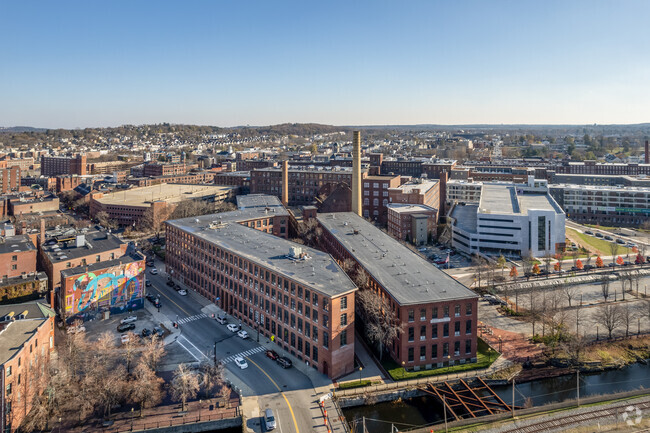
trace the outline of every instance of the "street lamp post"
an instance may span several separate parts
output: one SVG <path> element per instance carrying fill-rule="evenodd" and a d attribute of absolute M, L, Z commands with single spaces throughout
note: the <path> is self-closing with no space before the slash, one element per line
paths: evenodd
<path fill-rule="evenodd" d="M 450 368 L 451 364 L 450 363 L 450 354 L 448 354 L 447 357 L 448 361 L 448 365 L 447 374 L 449 377 Z"/>
<path fill-rule="evenodd" d="M 199 413 L 198 418 L 199 422 L 201 419 L 201 407 L 202 401 L 200 398 L 199 403 L 199 405 L 198 409 Z"/>
<path fill-rule="evenodd" d="M 256 321 L 257 337 L 257 343 L 259 343 L 260 326 L 260 322 L 258 321 Z"/>
<path fill-rule="evenodd" d="M 361 385 L 362 375 L 363 366 L 362 368 L 360 365 L 359 370 L 359 385 Z"/>
<path fill-rule="evenodd" d="M 405 361 L 402 361 L 403 375 L 402 373 L 403 379 L 404 379 L 406 375 L 405 365 Z"/>
<path fill-rule="evenodd" d="M 134 409 L 132 406 L 131 411 L 131 431 L 133 431 L 134 414 Z"/>

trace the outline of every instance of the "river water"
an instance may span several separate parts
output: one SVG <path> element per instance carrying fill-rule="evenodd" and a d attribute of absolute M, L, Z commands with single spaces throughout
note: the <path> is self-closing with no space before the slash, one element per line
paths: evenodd
<path fill-rule="evenodd" d="M 442 421 L 443 417 L 442 404 L 438 402 L 436 398 L 426 396 L 395 402 L 382 403 L 370 406 L 354 407 L 342 411 L 349 422 L 360 422 L 361 417 L 366 417 L 366 429 L 372 433 L 391 433 L 391 423 L 400 428 L 422 425 Z M 650 389 L 650 366 L 637 363 L 625 367 L 619 370 L 606 371 L 587 375 L 580 375 L 580 397 L 635 390 L 641 388 Z M 576 375 L 569 375 L 538 380 L 515 385 L 515 406 L 524 406 L 528 400 L 535 406 L 576 398 Z M 512 385 L 505 385 L 492 387 L 496 394 L 508 404 L 512 403 Z"/>

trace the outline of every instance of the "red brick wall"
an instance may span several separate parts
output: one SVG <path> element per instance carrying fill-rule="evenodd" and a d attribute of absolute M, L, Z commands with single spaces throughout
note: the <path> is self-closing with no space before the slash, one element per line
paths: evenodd
<path fill-rule="evenodd" d="M 0 255 L 0 275 L 3 279 L 8 278 L 17 277 L 24 273 L 28 273 L 36 271 L 36 249 L 33 250 L 20 252 L 9 252 Z M 10 240 L 5 241 L 10 243 Z"/>

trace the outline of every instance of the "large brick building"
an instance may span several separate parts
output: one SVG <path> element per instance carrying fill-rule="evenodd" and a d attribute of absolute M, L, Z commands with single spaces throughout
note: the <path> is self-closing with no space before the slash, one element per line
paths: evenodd
<path fill-rule="evenodd" d="M 438 210 L 429 206 L 419 204 L 415 205 L 405 204 L 388 204 L 388 222 L 387 227 L 390 234 L 397 239 L 411 242 L 417 245 L 426 244 L 436 236 Z"/>
<path fill-rule="evenodd" d="M 267 232 L 279 233 L 275 226 L 288 219 L 288 213 L 280 207 L 253 206 L 249 203 L 237 211 L 166 222 L 166 268 L 173 279 L 215 301 L 226 313 L 253 327 L 302 361 L 330 377 L 339 377 L 354 371 L 354 284 L 329 254 L 299 245 Z"/>
<path fill-rule="evenodd" d="M 48 361 L 51 353 L 54 349 L 54 313 L 46 304 L 39 302 L 31 302 L 22 304 L 0 305 L 0 426 L 2 432 L 11 433 L 17 430 L 31 410 L 34 398 L 45 390 L 39 388 L 39 378 Z"/>
<path fill-rule="evenodd" d="M 362 218 L 353 213 L 318 214 L 317 220 L 324 233 L 319 239 L 321 247 L 341 263 L 350 258 L 368 277 L 370 290 L 374 290 L 385 299 L 404 328 L 404 332 L 387 349 L 392 358 L 399 364 L 410 370 L 416 370 L 476 361 L 477 339 L 477 295 L 461 284 Z"/>
<path fill-rule="evenodd" d="M 377 223 L 385 226 L 387 222 L 387 208 L 390 201 L 389 196 L 389 191 L 393 188 L 399 187 L 401 180 L 401 176 L 375 176 L 371 175 L 363 177 L 362 190 L 362 200 L 363 216 L 377 222 Z"/>
<path fill-rule="evenodd" d="M 173 175 L 181 175 L 186 173 L 192 169 L 198 168 L 198 164 L 172 163 L 146 163 L 143 167 L 143 176 L 148 177 L 166 176 Z"/>
<path fill-rule="evenodd" d="M 416 179 L 404 184 L 394 187 L 389 190 L 389 202 L 396 204 L 418 204 L 428 206 L 440 210 L 440 182 L 437 180 L 426 180 Z"/>
<path fill-rule="evenodd" d="M 5 194 L 16 191 L 20 188 L 21 184 L 21 168 L 17 166 L 13 166 L 8 168 L 0 168 L 0 193 Z"/>
<path fill-rule="evenodd" d="M 0 277 L 3 281 L 9 278 L 18 277 L 32 273 L 36 271 L 37 251 L 35 246 L 29 236 L 25 235 L 17 235 L 15 236 L 8 236 L 0 241 Z"/>
<path fill-rule="evenodd" d="M 61 156 L 49 156 L 41 155 L 41 174 L 45 176 L 70 175 L 86 175 L 87 169 L 86 154 L 79 154 L 73 157 Z"/>

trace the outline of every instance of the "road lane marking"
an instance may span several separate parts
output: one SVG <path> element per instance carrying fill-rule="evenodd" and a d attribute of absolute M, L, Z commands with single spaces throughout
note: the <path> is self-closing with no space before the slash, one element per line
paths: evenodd
<path fill-rule="evenodd" d="M 162 292 L 162 290 L 158 289 L 159 295 L 162 295 L 175 305 L 182 311 L 187 315 L 190 316 L 190 313 L 189 313 L 174 301 L 169 297 Z"/>
<path fill-rule="evenodd" d="M 186 317 L 179 320 L 178 321 L 179 324 L 183 324 L 191 322 L 197 320 L 208 318 L 207 314 L 203 313 L 202 313 Z"/>
<path fill-rule="evenodd" d="M 234 358 L 240 356 L 245 357 L 261 352 L 265 350 L 265 346 L 259 346 L 252 349 L 232 355 L 231 355 L 224 359 L 222 359 L 221 363 L 225 365 L 226 364 L 234 360 Z"/>
<path fill-rule="evenodd" d="M 183 335 L 180 335 L 180 338 L 182 338 L 194 348 L 197 352 L 201 354 L 201 356 L 209 360 L 209 358 L 200 350 L 188 339 Z"/>
<path fill-rule="evenodd" d="M 177 339 L 177 343 L 182 347 L 198 362 L 200 362 L 200 359 L 199 359 L 186 347 L 178 340 Z"/>
<path fill-rule="evenodd" d="M 254 365 L 266 376 L 282 395 L 289 408 L 292 418 L 296 431 L 296 433 L 300 433 L 292 406 L 290 404 L 288 399 L 285 394 L 273 379 L 269 375 L 266 371 L 261 368 L 258 364 L 253 361 L 248 357 L 245 358 Z"/>

